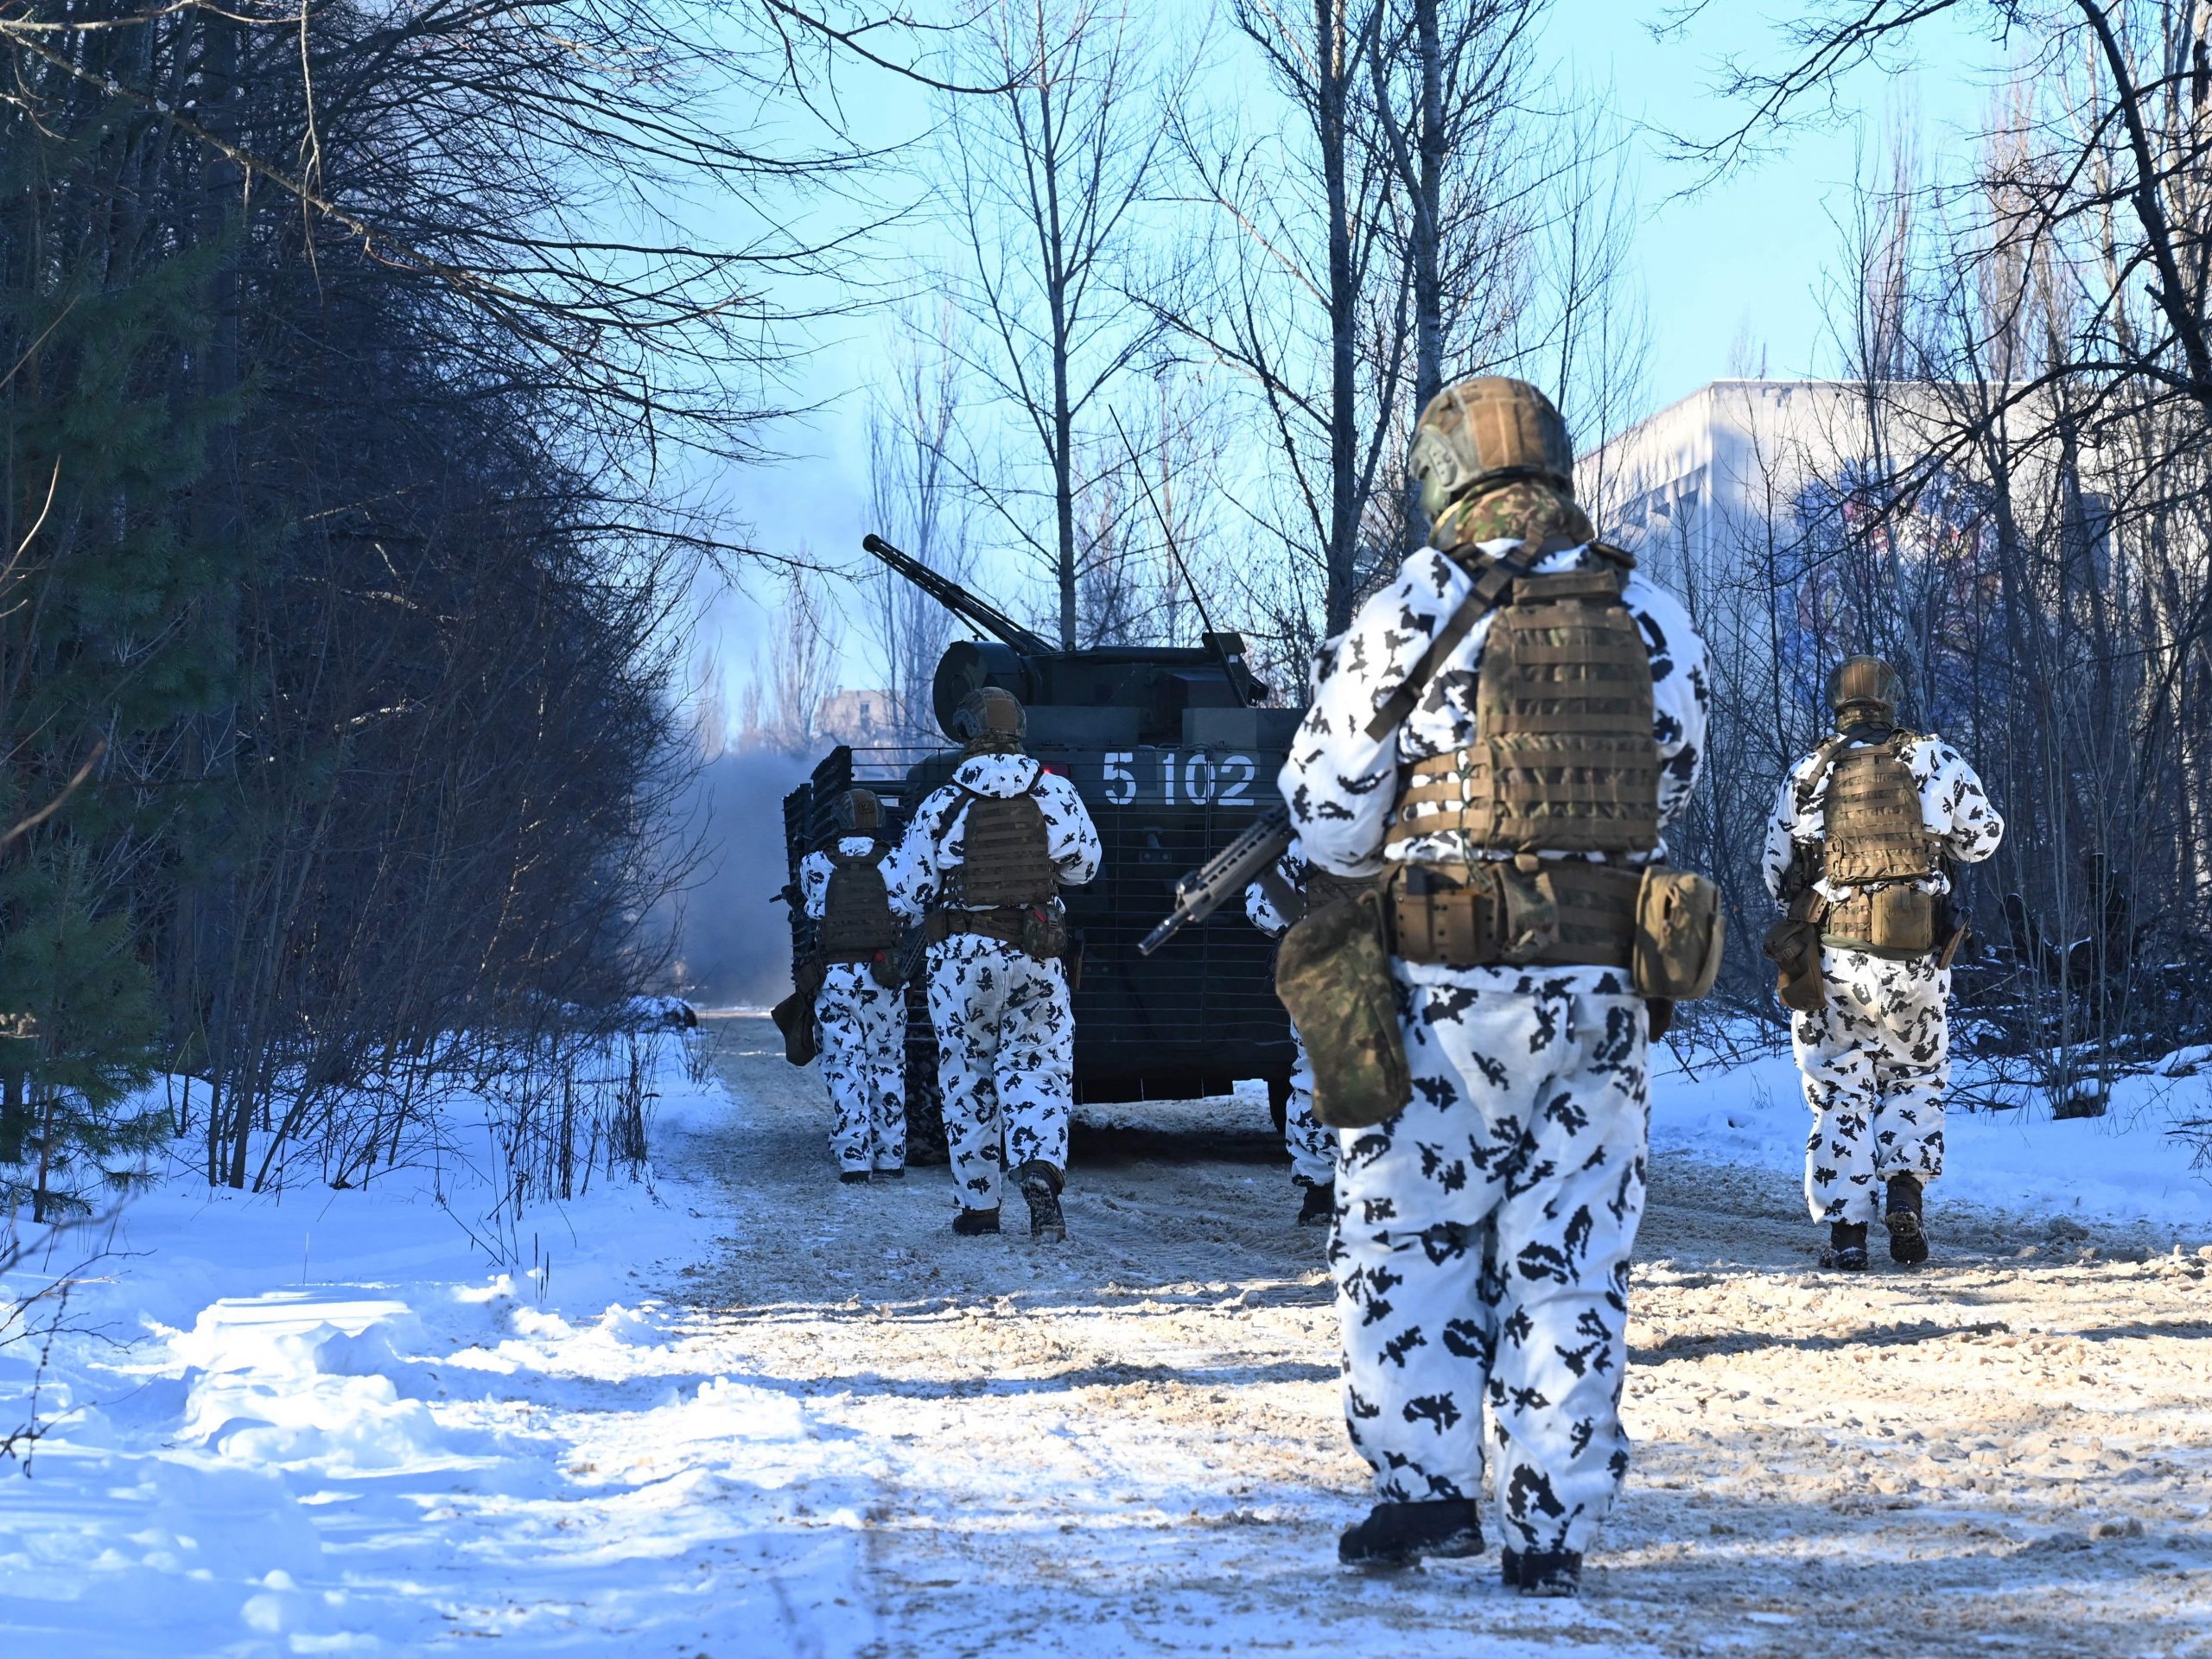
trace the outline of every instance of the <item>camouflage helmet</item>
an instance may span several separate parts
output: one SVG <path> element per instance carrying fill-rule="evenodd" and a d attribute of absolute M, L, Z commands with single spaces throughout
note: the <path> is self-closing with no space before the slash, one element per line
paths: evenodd
<path fill-rule="evenodd" d="M 869 789 L 855 787 L 846 791 L 839 801 L 837 812 L 838 826 L 841 830 L 866 834 L 880 830 L 884 823 L 880 799 Z"/>
<path fill-rule="evenodd" d="M 1894 721 L 1902 686 L 1901 677 L 1891 664 L 1877 656 L 1860 654 L 1848 657 L 1830 671 L 1826 686 L 1826 697 L 1831 711 L 1840 716 L 1853 708 L 1878 712 L 1883 720 Z"/>
<path fill-rule="evenodd" d="M 1479 486 L 1534 478 L 1572 495 L 1573 456 L 1564 419 L 1544 393 L 1526 381 L 1486 375 L 1447 386 L 1431 400 L 1417 423 L 1408 464 L 1409 480 L 1419 485 L 1424 510 L 1433 520 L 1451 503 Z"/>
<path fill-rule="evenodd" d="M 951 725 L 951 735 L 966 744 L 1017 747 L 1026 739 L 1027 723 L 1025 709 L 1012 694 L 998 687 L 987 685 L 969 691 L 956 709 Z"/>

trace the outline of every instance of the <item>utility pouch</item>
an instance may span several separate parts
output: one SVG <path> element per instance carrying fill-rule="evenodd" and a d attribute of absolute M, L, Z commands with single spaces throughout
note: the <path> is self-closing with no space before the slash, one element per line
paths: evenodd
<path fill-rule="evenodd" d="M 1492 964 L 1502 959 L 1505 902 L 1496 863 L 1484 861 L 1445 869 L 1434 866 L 1399 866 L 1386 888 L 1392 910 L 1390 936 L 1396 954 L 1411 962 L 1462 967 Z"/>
<path fill-rule="evenodd" d="M 1824 943 L 1895 960 L 1911 959 L 1934 952 L 1938 947 L 1936 900 L 1932 896 L 1909 887 L 1897 886 L 1873 891 L 1859 891 L 1830 906 L 1822 935 Z"/>
<path fill-rule="evenodd" d="M 1821 955 L 1822 901 L 1808 889 L 1791 904 L 1788 915 L 1768 929 L 1761 950 L 1777 969 L 1777 995 L 1783 1006 L 1796 1013 L 1815 1014 L 1824 1007 L 1825 992 Z"/>
<path fill-rule="evenodd" d="M 905 982 L 906 976 L 899 954 L 890 949 L 876 951 L 865 964 L 871 977 L 878 986 L 887 991 L 899 989 Z"/>
<path fill-rule="evenodd" d="M 817 1034 L 816 1006 L 825 976 L 825 966 L 818 958 L 806 957 L 793 963 L 793 992 L 772 1008 L 770 1016 L 784 1039 L 786 1061 L 801 1067 L 810 1065 L 820 1052 Z"/>
<path fill-rule="evenodd" d="M 1021 918 L 1019 949 L 1036 961 L 1042 962 L 1066 956 L 1069 947 L 1069 935 L 1064 912 L 1055 905 L 1026 906 Z"/>
<path fill-rule="evenodd" d="M 1370 892 L 1315 909 L 1287 931 L 1277 955 L 1277 993 L 1303 1039 L 1314 1076 L 1313 1108 L 1316 1120 L 1329 1128 L 1359 1128 L 1382 1122 L 1404 1109 L 1413 1093 L 1399 1019 L 1382 893 Z"/>
<path fill-rule="evenodd" d="M 1560 917 L 1556 894 L 1541 859 L 1525 853 L 1495 872 L 1495 881 L 1502 899 L 1499 959 L 1509 965 L 1522 965 L 1544 959 L 1559 944 Z"/>
<path fill-rule="evenodd" d="M 1638 891 L 1631 977 L 1635 990 L 1648 998 L 1675 1001 L 1698 1000 L 1708 995 L 1716 979 L 1725 949 L 1725 923 L 1718 886 L 1700 874 L 1655 866 L 1645 869 Z"/>

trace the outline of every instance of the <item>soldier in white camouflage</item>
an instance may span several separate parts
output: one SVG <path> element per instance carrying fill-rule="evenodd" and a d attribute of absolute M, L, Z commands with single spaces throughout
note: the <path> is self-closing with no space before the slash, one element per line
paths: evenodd
<path fill-rule="evenodd" d="M 900 905 L 925 914 L 930 1013 L 938 1039 L 947 1144 L 958 1205 L 952 1230 L 962 1236 L 999 1232 L 1001 1174 L 1013 1180 L 1030 1211 L 1032 1237 L 1050 1243 L 1066 1236 L 1062 1205 L 1072 1096 L 1072 1016 L 1065 961 L 1069 938 L 1058 888 L 1088 882 L 1096 872 L 1101 844 L 1089 813 L 1071 784 L 1021 751 L 1027 720 L 1016 698 L 988 686 L 968 696 L 953 722 L 964 750 L 950 782 L 928 795 L 912 815 L 894 868 L 894 893 Z"/>
<path fill-rule="evenodd" d="M 830 1145 L 845 1185 L 904 1178 L 906 1145 L 905 1092 L 906 999 L 895 962 L 900 926 L 919 918 L 909 903 L 893 894 L 884 866 L 893 849 L 884 841 L 881 803 L 869 790 L 855 788 L 840 801 L 838 834 L 802 860 L 798 876 L 805 913 L 815 924 L 815 948 L 823 972 L 816 1003 L 822 1070 L 835 1115 Z"/>
<path fill-rule="evenodd" d="M 1973 768 L 1949 743 L 1897 726 L 1898 675 L 1878 657 L 1853 656 L 1830 675 L 1827 691 L 1837 728 L 1782 782 L 1768 834 L 1763 869 L 1769 889 L 1817 938 L 1818 1001 L 1794 1014 L 1791 1039 L 1814 1121 L 1808 1143 L 1805 1189 L 1811 1217 L 1830 1227 L 1825 1265 L 1849 1272 L 1866 1268 L 1868 1225 L 1881 1213 L 1894 1262 L 1913 1267 L 1928 1259 L 1923 1191 L 1943 1170 L 1943 1097 L 1948 1081 L 1949 956 L 1963 919 L 1953 901 L 1955 867 L 1982 861 L 1997 850 L 2005 828 Z"/>
<path fill-rule="evenodd" d="M 1409 464 L 1433 526 L 1431 539 L 1321 652 L 1314 694 L 1281 779 L 1306 858 L 1338 877 L 1388 876 L 1383 901 L 1411 1102 L 1374 1128 L 1343 1131 L 1332 1262 L 1343 1337 L 1346 1424 L 1373 1471 L 1375 1508 L 1339 1540 L 1340 1560 L 1369 1571 L 1479 1553 L 1484 1405 L 1496 1441 L 1491 1477 L 1506 1582 L 1528 1595 L 1574 1594 L 1586 1547 L 1618 1494 L 1630 1456 L 1618 1408 L 1626 1361 L 1629 1265 L 1646 1188 L 1648 1010 L 1630 970 L 1643 868 L 1664 859 L 1663 829 L 1691 796 L 1708 714 L 1704 649 L 1680 605 L 1597 537 L 1572 494 L 1572 453 L 1563 423 L 1542 393 L 1520 381 L 1485 378 L 1446 389 L 1421 415 Z"/>

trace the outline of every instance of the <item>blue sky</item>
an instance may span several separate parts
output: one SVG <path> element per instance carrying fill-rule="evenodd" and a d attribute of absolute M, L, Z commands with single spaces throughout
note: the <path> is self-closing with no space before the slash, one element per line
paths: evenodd
<path fill-rule="evenodd" d="M 1987 81 L 1972 70 L 1993 61 L 1994 48 L 1952 23 L 1926 37 L 1927 66 L 1862 69 L 1847 84 L 1841 123 L 1796 135 L 1779 152 L 1694 192 L 1694 172 L 1667 159 L 1663 131 L 1711 135 L 1726 128 L 1730 110 L 1711 92 L 1719 58 L 1729 50 L 1771 62 L 1776 52 L 1770 19 L 1788 13 L 1787 0 L 1711 0 L 1680 33 L 1655 40 L 1649 24 L 1678 8 L 1671 0 L 1554 0 L 1544 52 L 1574 85 L 1611 88 L 1616 110 L 1641 126 L 1636 163 L 1643 213 L 1635 250 L 1636 276 L 1652 320 L 1646 406 L 1657 409 L 1727 373 L 1742 341 L 1775 378 L 1832 373 L 1834 359 L 1822 324 L 1821 296 L 1840 252 L 1835 216 L 1846 214 L 1853 171 L 1878 158 L 1891 122 L 1914 127 L 1924 162 L 1937 168 L 1965 145 L 1988 105 Z M 802 375 L 801 393 L 822 410 L 774 435 L 785 463 L 729 474 L 721 489 L 757 546 L 858 561 L 866 508 L 866 385 L 895 324 L 890 317 L 861 316 L 825 334 Z M 734 591 L 710 596 L 700 634 L 715 644 L 734 684 L 764 634 L 768 612 L 755 596 Z M 870 140 L 889 141 L 920 130 L 927 104 L 911 86 L 856 76 L 847 83 Z M 846 683 L 864 683 L 870 670 L 857 640 L 849 645 Z"/>

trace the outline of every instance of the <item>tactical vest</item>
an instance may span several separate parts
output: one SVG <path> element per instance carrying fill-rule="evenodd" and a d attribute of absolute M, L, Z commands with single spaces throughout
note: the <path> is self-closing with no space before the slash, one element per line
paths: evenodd
<path fill-rule="evenodd" d="M 1824 876 L 1833 883 L 1848 886 L 1918 880 L 1936 872 L 1936 844 L 1924 826 L 1919 788 L 1904 756 L 1916 735 L 1900 731 L 1878 746 L 1846 750 L 1834 760 L 1827 774 L 1825 810 Z"/>
<path fill-rule="evenodd" d="M 824 911 L 817 929 L 818 950 L 825 959 L 841 961 L 868 960 L 897 943 L 897 930 L 880 866 L 889 849 L 880 842 L 865 854 L 848 855 L 834 845 L 823 850 L 834 867 L 824 894 Z"/>
<path fill-rule="evenodd" d="M 991 797 L 958 785 L 968 797 L 960 865 L 949 873 L 946 888 L 949 901 L 965 907 L 1009 907 L 1042 906 L 1052 900 L 1058 893 L 1057 871 L 1050 855 L 1047 827 L 1040 804 L 1030 791 L 1011 798 Z"/>
<path fill-rule="evenodd" d="M 1486 852 L 1649 853 L 1659 845 L 1658 767 L 1650 660 L 1639 628 L 1622 600 L 1626 575 L 1609 569 L 1585 569 L 1554 575 L 1522 577 L 1492 618 L 1478 676 L 1475 744 L 1414 763 L 1405 778 L 1389 838 L 1392 844 L 1437 831 L 1458 830 Z"/>

